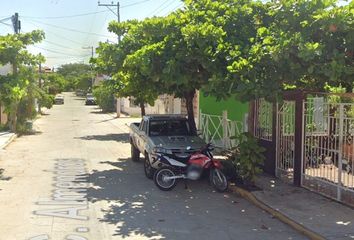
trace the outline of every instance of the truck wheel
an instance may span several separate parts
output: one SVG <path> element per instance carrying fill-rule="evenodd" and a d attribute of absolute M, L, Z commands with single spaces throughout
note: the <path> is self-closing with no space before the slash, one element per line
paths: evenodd
<path fill-rule="evenodd" d="M 146 152 L 145 157 L 144 166 L 144 170 L 145 174 L 148 179 L 153 179 L 153 178 L 155 171 L 153 167 L 151 165 L 148 154 Z"/>
<path fill-rule="evenodd" d="M 135 147 L 133 143 L 131 143 L 131 157 L 132 161 L 137 162 L 140 160 L 140 154 L 139 150 Z"/>

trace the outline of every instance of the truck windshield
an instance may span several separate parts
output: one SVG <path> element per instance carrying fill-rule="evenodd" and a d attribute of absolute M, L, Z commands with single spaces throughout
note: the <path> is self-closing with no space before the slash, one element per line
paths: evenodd
<path fill-rule="evenodd" d="M 191 134 L 187 120 L 181 119 L 183 120 L 151 120 L 150 122 L 149 131 L 149 135 L 152 136 L 187 136 L 191 135 Z"/>

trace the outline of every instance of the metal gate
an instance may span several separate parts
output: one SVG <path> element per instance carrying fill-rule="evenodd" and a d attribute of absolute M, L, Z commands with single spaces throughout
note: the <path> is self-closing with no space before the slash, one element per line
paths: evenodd
<path fill-rule="evenodd" d="M 354 204 L 354 113 L 354 105 L 351 98 L 346 104 L 344 99 L 338 96 L 327 96 L 325 97 L 315 97 L 309 98 L 304 102 L 303 151 L 303 155 L 302 159 L 303 169 L 302 185 L 336 199 L 350 204 Z"/>
<path fill-rule="evenodd" d="M 294 172 L 295 146 L 295 101 L 284 101 L 279 107 L 278 103 L 277 122 L 277 138 L 276 157 L 276 176 L 288 182 L 293 182 Z"/>

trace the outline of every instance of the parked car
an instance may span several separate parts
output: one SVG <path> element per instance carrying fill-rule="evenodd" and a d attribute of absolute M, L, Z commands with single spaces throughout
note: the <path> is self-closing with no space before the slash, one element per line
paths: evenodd
<path fill-rule="evenodd" d="M 76 90 L 75 94 L 76 92 L 76 96 L 80 97 L 84 97 L 85 95 L 85 91 L 80 89 Z"/>
<path fill-rule="evenodd" d="M 86 96 L 86 99 L 85 104 L 88 105 L 96 105 L 96 101 L 94 96 L 90 93 L 89 92 Z"/>
<path fill-rule="evenodd" d="M 55 104 L 64 104 L 64 96 L 60 94 L 59 94 L 55 96 L 54 100 Z"/>
<path fill-rule="evenodd" d="M 140 152 L 145 156 L 144 165 L 145 174 L 148 178 L 152 179 L 156 169 L 160 168 L 163 165 L 157 161 L 157 153 L 163 152 L 173 154 L 180 157 L 185 157 L 201 148 L 205 143 L 201 138 L 196 135 L 191 133 L 189 124 L 186 117 L 179 115 L 148 115 L 143 117 L 141 123 L 132 123 L 130 126 L 131 157 L 133 161 L 139 161 Z"/>

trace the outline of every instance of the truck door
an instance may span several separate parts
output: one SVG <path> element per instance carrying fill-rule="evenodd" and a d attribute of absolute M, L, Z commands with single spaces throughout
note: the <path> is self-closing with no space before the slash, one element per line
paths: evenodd
<path fill-rule="evenodd" d="M 148 123 L 148 121 L 143 119 L 140 125 L 139 131 L 138 134 L 139 135 L 137 139 L 138 139 L 138 143 L 136 144 L 139 146 L 137 146 L 140 151 L 140 152 L 144 153 L 144 149 L 146 140 L 146 130 Z"/>

